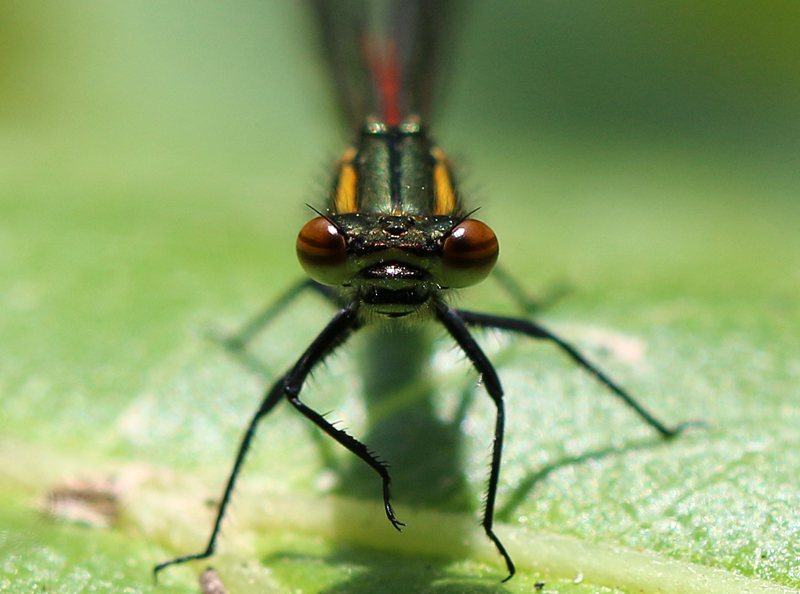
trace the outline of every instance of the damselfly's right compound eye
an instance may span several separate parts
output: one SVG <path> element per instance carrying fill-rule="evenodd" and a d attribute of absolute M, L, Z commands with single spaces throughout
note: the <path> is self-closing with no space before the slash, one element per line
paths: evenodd
<path fill-rule="evenodd" d="M 476 284 L 487 277 L 496 263 L 499 253 L 499 244 L 496 236 L 489 226 L 479 221 L 471 219 L 463 221 L 454 228 L 443 244 L 442 257 L 444 280 L 447 286 L 451 288 L 462 288 Z"/>
<path fill-rule="evenodd" d="M 296 249 L 298 258 L 305 271 L 313 280 L 326 285 L 341 285 L 346 279 L 346 242 L 344 236 L 334 224 L 325 217 L 320 216 L 313 219 L 304 225 L 297 238 Z"/>

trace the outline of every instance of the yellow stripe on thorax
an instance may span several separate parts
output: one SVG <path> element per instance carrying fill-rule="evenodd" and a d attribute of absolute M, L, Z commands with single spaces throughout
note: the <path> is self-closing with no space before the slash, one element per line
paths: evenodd
<path fill-rule="evenodd" d="M 352 161 L 356 154 L 356 150 L 350 147 L 345 153 L 340 161 L 340 170 L 334 198 L 334 209 L 337 214 L 351 213 L 357 211 L 356 198 L 357 173 L 352 163 Z"/>
<path fill-rule="evenodd" d="M 456 196 L 452 181 L 447 164 L 447 160 L 443 152 L 437 148 L 433 148 L 431 152 L 436 160 L 433 173 L 434 179 L 436 201 L 434 211 L 434 215 L 448 215 L 454 213 L 456 206 Z"/>

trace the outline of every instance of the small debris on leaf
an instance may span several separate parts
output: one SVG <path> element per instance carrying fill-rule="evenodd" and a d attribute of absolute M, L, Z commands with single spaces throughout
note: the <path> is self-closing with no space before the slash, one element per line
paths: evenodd
<path fill-rule="evenodd" d="M 108 478 L 100 480 L 67 480 L 62 484 L 54 487 L 48 492 L 42 505 L 47 513 L 53 517 L 60 520 L 96 528 L 107 528 L 114 524 L 119 516 L 120 508 L 118 486 L 113 479 Z"/>
<path fill-rule="evenodd" d="M 226 591 L 222 582 L 217 573 L 213 568 L 209 567 L 200 575 L 199 582 L 202 594 L 226 594 Z"/>

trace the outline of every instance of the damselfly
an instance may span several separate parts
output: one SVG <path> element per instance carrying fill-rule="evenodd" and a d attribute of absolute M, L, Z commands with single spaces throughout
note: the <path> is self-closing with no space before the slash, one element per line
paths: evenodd
<path fill-rule="evenodd" d="M 396 517 L 390 498 L 390 474 L 386 465 L 363 443 L 331 423 L 301 400 L 299 394 L 309 374 L 349 337 L 367 324 L 385 324 L 388 331 L 427 321 L 439 322 L 471 362 L 496 408 L 490 468 L 482 526 L 505 562 L 509 579 L 515 572 L 515 565 L 493 528 L 505 425 L 503 390 L 498 374 L 469 329 L 498 329 L 553 343 L 624 402 L 665 438 L 680 432 L 660 422 L 569 344 L 533 321 L 453 309 L 449 303 L 450 291 L 477 284 L 493 272 L 499 253 L 498 240 L 488 225 L 475 219 L 462 202 L 450 161 L 431 139 L 425 126 L 435 51 L 449 19 L 453 3 L 400 0 L 318 0 L 312 4 L 322 32 L 323 43 L 348 122 L 358 131 L 354 143 L 337 162 L 328 201 L 301 230 L 297 240 L 297 257 L 310 279 L 300 283 L 232 340 L 240 346 L 247 342 L 273 314 L 302 291 L 317 292 L 339 309 L 297 362 L 271 386 L 246 430 L 220 503 L 210 538 L 204 551 L 158 564 L 155 573 L 171 565 L 209 557 L 214 552 L 221 525 L 243 463 L 259 423 L 284 398 L 305 417 L 373 469 L 381 480 L 385 515 L 398 531 L 405 525 Z"/>

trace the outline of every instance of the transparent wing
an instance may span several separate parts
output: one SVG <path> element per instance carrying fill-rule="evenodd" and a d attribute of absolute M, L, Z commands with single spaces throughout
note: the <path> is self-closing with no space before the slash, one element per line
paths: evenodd
<path fill-rule="evenodd" d="M 367 117 L 372 116 L 390 125 L 396 125 L 412 114 L 417 115 L 424 121 L 429 121 L 433 96 L 440 78 L 441 54 L 450 47 L 466 3 L 456 0 L 308 0 L 316 21 L 322 48 L 335 84 L 339 102 L 347 124 L 353 129 L 362 127 Z"/>

